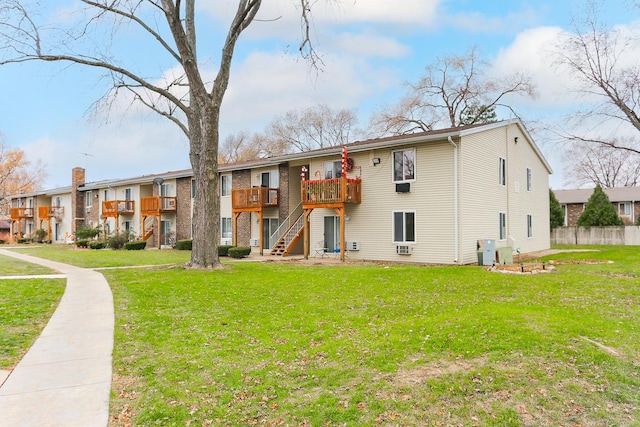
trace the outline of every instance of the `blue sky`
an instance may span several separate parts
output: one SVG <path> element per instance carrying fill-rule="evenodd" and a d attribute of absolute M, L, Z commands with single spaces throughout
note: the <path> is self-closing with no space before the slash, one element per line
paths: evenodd
<path fill-rule="evenodd" d="M 239 131 L 261 132 L 267 123 L 286 111 L 324 103 L 331 107 L 352 109 L 359 115 L 361 126 L 365 126 L 371 112 L 396 101 L 404 94 L 406 82 L 416 81 L 427 65 L 446 55 L 462 54 L 476 44 L 485 58 L 493 63 L 492 73 L 497 76 L 520 70 L 530 73 L 538 87 L 539 96 L 534 100 L 515 97 L 507 100 L 524 120 L 548 123 L 560 121 L 564 115 L 581 107 L 581 101 L 570 94 L 576 84 L 553 68 L 548 51 L 562 31 L 571 31 L 573 19 L 586 1 L 418 0 L 365 0 L 319 1 L 314 10 L 314 41 L 325 62 L 323 71 L 315 74 L 297 54 L 300 26 L 295 0 L 265 0 L 259 16 L 265 21 L 256 22 L 241 36 L 232 68 L 231 81 L 223 106 L 221 129 L 222 138 Z M 92 109 L 93 104 L 109 89 L 109 82 L 100 71 L 67 64 L 29 63 L 0 67 L 0 130 L 9 146 L 23 148 L 31 161 L 42 159 L 49 175 L 43 187 L 69 186 L 72 167 L 86 167 L 88 181 L 129 177 L 189 168 L 188 142 L 175 125 L 137 106 L 130 106 L 126 98 L 115 100 L 107 114 L 106 108 Z M 123 64 L 149 77 L 158 78 L 174 65 L 155 45 L 133 28 L 124 26 L 110 43 L 109 52 Z M 201 1 L 199 5 L 199 59 L 213 76 L 234 1 Z M 631 26 L 639 13 L 630 13 L 625 1 L 607 0 L 600 19 L 611 25 Z M 552 188 L 564 188 L 561 150 L 537 135 L 533 135 L 555 171 L 550 181 Z M 58 0 L 42 11 L 42 18 L 52 25 L 61 20 L 68 21 L 78 7 L 78 1 Z"/>

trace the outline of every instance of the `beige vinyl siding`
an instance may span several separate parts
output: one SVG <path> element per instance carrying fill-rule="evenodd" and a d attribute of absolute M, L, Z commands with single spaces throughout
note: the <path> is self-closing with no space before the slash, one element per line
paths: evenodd
<path fill-rule="evenodd" d="M 510 184 L 510 178 L 508 172 L 510 164 L 505 143 L 505 128 L 499 128 L 462 137 L 460 144 L 459 161 L 459 171 L 461 175 L 459 195 L 460 199 L 461 233 L 461 263 L 468 263 L 477 262 L 477 241 L 484 239 L 495 239 L 499 245 L 499 212 L 507 212 L 507 222 L 510 216 L 507 210 L 507 189 Z M 499 161 L 501 157 L 507 159 L 507 186 L 499 184 Z"/>
<path fill-rule="evenodd" d="M 446 141 L 412 146 L 397 147 L 401 149 L 416 148 L 415 180 L 410 182 L 411 188 L 409 193 L 396 193 L 392 175 L 393 163 L 391 149 L 349 154 L 354 160 L 354 171 L 349 174 L 350 178 L 362 175 L 362 201 L 360 205 L 348 204 L 346 208 L 346 240 L 360 242 L 360 250 L 349 253 L 351 259 L 386 260 L 437 263 L 451 263 L 455 257 L 454 251 L 453 178 L 453 147 Z M 396 255 L 396 245 L 393 241 L 393 211 L 413 211 L 416 215 L 416 243 L 406 243 L 414 249 L 411 255 Z M 324 215 L 336 215 L 332 209 L 316 209 L 311 215 L 311 246 L 323 239 Z M 322 170 L 322 161 L 311 162 L 311 179 L 314 179 L 316 170 Z M 375 157 L 381 159 L 381 163 L 373 167 L 371 159 Z"/>
<path fill-rule="evenodd" d="M 516 125 L 512 125 L 464 136 L 460 145 L 460 167 L 462 172 L 460 198 L 461 208 L 462 263 L 471 263 L 477 261 L 477 240 L 488 239 L 496 239 L 496 247 L 508 246 L 508 239 L 499 240 L 499 212 L 507 212 L 507 235 L 515 239 L 516 246 L 522 253 L 549 248 L 548 172 L 527 138 Z M 499 157 L 506 158 L 507 182 L 505 187 L 499 184 Z M 527 214 L 531 214 L 533 219 L 533 238 L 527 238 Z M 526 190 L 526 168 L 532 170 L 532 192 Z M 514 143 L 517 136 L 518 144 Z"/>

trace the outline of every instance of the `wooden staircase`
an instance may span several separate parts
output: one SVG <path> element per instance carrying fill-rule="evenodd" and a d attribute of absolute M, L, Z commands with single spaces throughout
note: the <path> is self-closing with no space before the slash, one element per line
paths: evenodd
<path fill-rule="evenodd" d="M 144 220 L 144 230 L 142 234 L 142 240 L 146 241 L 154 234 L 154 230 L 155 218 L 153 217 L 145 217 Z"/>
<path fill-rule="evenodd" d="M 301 212 L 298 217 L 287 230 L 272 248 L 270 254 L 272 255 L 287 256 L 303 235 L 304 225 L 304 216 Z"/>

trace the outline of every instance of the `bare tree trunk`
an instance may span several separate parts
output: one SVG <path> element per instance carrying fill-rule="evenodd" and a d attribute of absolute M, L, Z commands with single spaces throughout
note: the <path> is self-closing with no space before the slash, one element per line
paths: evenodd
<path fill-rule="evenodd" d="M 189 120 L 189 126 L 191 131 L 190 140 L 190 159 L 193 171 L 193 175 L 196 180 L 192 222 L 194 227 L 193 234 L 195 240 L 192 249 L 192 254 L 189 266 L 193 268 L 220 268 L 217 246 L 220 240 L 220 218 L 218 213 L 220 208 L 218 166 L 217 160 L 219 109 L 208 105 L 199 105 L 194 102 Z"/>

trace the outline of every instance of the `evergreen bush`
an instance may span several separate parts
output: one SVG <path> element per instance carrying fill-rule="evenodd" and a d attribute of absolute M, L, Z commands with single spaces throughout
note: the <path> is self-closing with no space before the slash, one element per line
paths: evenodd
<path fill-rule="evenodd" d="M 101 241 L 92 241 L 90 242 L 89 243 L 89 248 L 92 249 L 101 249 L 105 248 L 106 244 L 105 242 Z"/>
<path fill-rule="evenodd" d="M 88 240 L 76 240 L 75 244 L 76 244 L 77 247 L 82 248 L 88 248 L 89 242 Z"/>
<path fill-rule="evenodd" d="M 192 250 L 192 240 L 180 240 L 176 242 L 176 250 Z"/>
<path fill-rule="evenodd" d="M 233 258 L 243 258 L 247 256 L 251 253 L 251 247 L 240 246 L 238 247 L 232 247 L 228 249 L 228 255 Z"/>
<path fill-rule="evenodd" d="M 141 250 L 145 249 L 147 241 L 129 241 L 131 242 L 126 242 L 124 245 L 124 249 L 127 250 Z"/>
<path fill-rule="evenodd" d="M 624 223 L 617 213 L 615 206 L 613 205 L 601 186 L 598 185 L 587 202 L 584 210 L 577 222 L 578 226 L 588 227 L 595 226 L 622 226 Z"/>
<path fill-rule="evenodd" d="M 235 247 L 232 245 L 222 245 L 218 246 L 218 255 L 221 256 L 229 256 L 229 250 Z"/>

